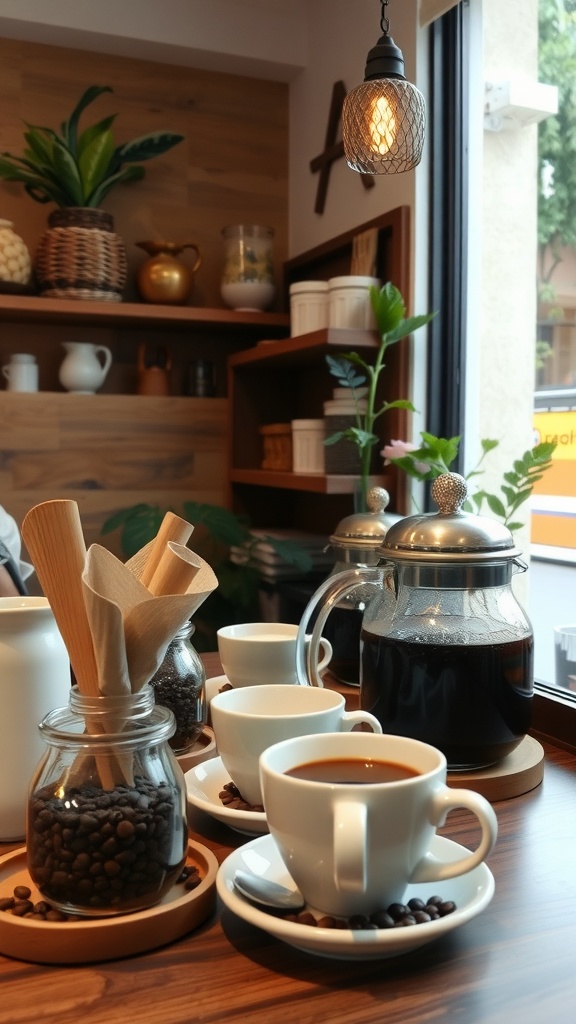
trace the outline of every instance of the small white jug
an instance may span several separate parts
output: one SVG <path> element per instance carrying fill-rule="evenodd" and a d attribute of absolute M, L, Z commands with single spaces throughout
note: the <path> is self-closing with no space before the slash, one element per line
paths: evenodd
<path fill-rule="evenodd" d="M 112 354 L 109 348 L 103 345 L 97 345 L 89 343 L 63 342 L 62 344 L 67 353 L 60 367 L 59 374 L 60 383 L 67 391 L 84 394 L 93 394 L 102 386 L 112 361 Z M 103 362 L 99 357 L 100 353 L 103 358 Z"/>

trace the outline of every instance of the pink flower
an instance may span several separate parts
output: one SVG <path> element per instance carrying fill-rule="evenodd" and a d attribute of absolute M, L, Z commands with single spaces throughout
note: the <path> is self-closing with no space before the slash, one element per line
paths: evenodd
<path fill-rule="evenodd" d="M 390 445 L 385 446 L 380 453 L 385 461 L 385 465 L 390 463 L 390 460 L 398 459 L 410 454 L 412 451 L 417 450 L 417 446 L 410 442 L 399 440 L 391 440 Z M 431 467 L 427 464 L 422 462 L 414 461 L 414 467 L 419 473 L 424 474 L 428 472 Z"/>

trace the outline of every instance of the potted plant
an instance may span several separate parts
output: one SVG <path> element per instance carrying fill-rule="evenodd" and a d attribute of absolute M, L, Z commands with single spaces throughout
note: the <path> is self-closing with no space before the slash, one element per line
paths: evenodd
<path fill-rule="evenodd" d="M 57 297 L 106 299 L 119 302 L 126 279 L 126 255 L 123 244 L 114 232 L 112 216 L 99 208 L 100 204 L 115 185 L 142 179 L 145 173 L 142 163 L 167 151 L 182 140 L 184 136 L 169 132 L 154 132 L 120 145 L 115 143 L 112 127 L 117 115 L 113 114 L 79 131 L 79 121 L 84 110 L 103 93 L 114 91 L 108 86 L 91 86 L 84 92 L 68 119 L 61 124 L 60 131 L 27 124 L 24 136 L 27 146 L 21 157 L 6 153 L 0 154 L 0 180 L 21 182 L 31 198 L 40 203 L 54 202 L 57 208 L 48 217 L 49 228 L 42 239 L 36 255 L 35 268 L 40 294 Z"/>
<path fill-rule="evenodd" d="M 400 291 L 389 281 L 381 289 L 371 286 L 370 298 L 376 321 L 380 342 L 373 365 L 369 364 L 355 352 L 350 352 L 338 357 L 326 356 L 330 372 L 338 381 L 339 386 L 351 389 L 357 412 L 355 425 L 334 433 L 325 440 L 325 444 L 332 445 L 344 440 L 357 446 L 359 457 L 360 480 L 359 511 L 367 509 L 366 500 L 369 483 L 372 452 L 379 439 L 374 431 L 377 420 L 386 412 L 392 409 L 414 410 L 413 404 L 405 399 L 378 402 L 377 394 L 378 384 L 385 367 L 385 358 L 387 349 L 429 322 L 436 313 L 407 317 L 404 300 Z"/>
<path fill-rule="evenodd" d="M 194 645 L 198 651 L 215 651 L 217 646 L 217 629 L 223 625 L 261 619 L 258 594 L 262 579 L 253 554 L 256 543 L 265 539 L 274 550 L 304 575 L 312 571 L 312 563 L 308 552 L 295 542 L 270 536 L 258 537 L 251 533 L 249 525 L 233 512 L 223 507 L 185 500 L 180 513 L 189 522 L 194 524 L 194 548 L 212 567 L 218 578 L 218 587 L 205 601 L 195 619 Z M 167 509 L 145 503 L 141 503 L 113 513 L 102 525 L 102 535 L 120 529 L 120 547 L 125 558 L 129 558 L 156 536 Z M 232 561 L 231 548 L 244 554 Z"/>

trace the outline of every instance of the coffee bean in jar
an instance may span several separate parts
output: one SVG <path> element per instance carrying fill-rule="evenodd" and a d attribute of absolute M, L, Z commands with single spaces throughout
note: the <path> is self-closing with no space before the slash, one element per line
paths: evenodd
<path fill-rule="evenodd" d="M 56 909 L 85 916 L 104 916 L 145 909 L 159 902 L 177 880 L 185 863 L 188 840 L 183 776 L 167 741 L 176 726 L 172 712 L 154 704 L 154 692 L 149 685 L 137 693 L 110 697 L 89 697 L 72 688 L 69 707 L 54 709 L 39 726 L 48 748 L 30 785 L 27 814 L 27 859 L 29 872 L 43 899 Z"/>
<path fill-rule="evenodd" d="M 165 706 L 173 712 L 176 722 L 176 731 L 169 741 L 171 747 L 176 755 L 183 755 L 191 750 L 204 728 L 207 718 L 205 695 L 205 669 L 190 639 L 195 627 L 188 621 L 175 636 L 168 648 L 163 662 L 151 681 L 157 704 Z"/>

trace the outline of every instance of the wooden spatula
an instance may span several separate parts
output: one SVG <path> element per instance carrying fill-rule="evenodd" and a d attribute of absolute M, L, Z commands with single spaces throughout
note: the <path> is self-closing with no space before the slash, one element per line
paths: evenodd
<path fill-rule="evenodd" d="M 77 503 L 71 500 L 53 500 L 39 504 L 30 510 L 23 521 L 21 531 L 44 593 L 50 605 L 67 650 L 79 689 L 82 693 L 95 696 L 99 694 L 98 677 L 91 634 L 85 608 L 81 578 L 85 563 L 86 550 Z"/>

